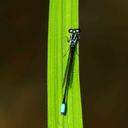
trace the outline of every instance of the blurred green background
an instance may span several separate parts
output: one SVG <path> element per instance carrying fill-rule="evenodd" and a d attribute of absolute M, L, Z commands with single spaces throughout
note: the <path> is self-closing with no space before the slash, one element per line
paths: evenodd
<path fill-rule="evenodd" d="M 35 1 L 31 0 L 21 1 L 11 0 L 0 1 L 0 75 L 0 128 L 47 128 L 47 96 L 46 92 L 47 86 L 46 80 L 47 50 L 47 39 L 48 5 L 48 0 L 39 0 Z M 128 74 L 128 27 L 128 1 L 124 0 L 120 1 L 108 0 L 80 0 L 80 26 L 81 30 L 80 53 L 80 71 L 83 112 L 84 122 L 85 128 L 124 128 L 128 127 L 127 121 L 128 119 L 128 99 L 127 86 L 128 82 L 127 78 Z"/>

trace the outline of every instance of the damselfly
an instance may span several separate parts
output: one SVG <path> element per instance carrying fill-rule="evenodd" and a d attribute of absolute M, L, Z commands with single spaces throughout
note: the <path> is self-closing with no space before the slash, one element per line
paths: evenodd
<path fill-rule="evenodd" d="M 66 115 L 67 109 L 67 105 L 68 91 L 71 80 L 71 75 L 72 77 L 71 73 L 73 73 L 72 70 L 73 72 L 73 68 L 74 58 L 75 60 L 74 56 L 76 49 L 78 41 L 79 43 L 80 35 L 80 29 L 69 29 L 70 37 L 68 41 L 70 43 L 69 52 L 67 63 L 65 72 L 64 77 L 63 84 L 63 88 L 64 92 L 63 93 L 63 97 L 61 107 L 61 113 L 62 115 Z"/>

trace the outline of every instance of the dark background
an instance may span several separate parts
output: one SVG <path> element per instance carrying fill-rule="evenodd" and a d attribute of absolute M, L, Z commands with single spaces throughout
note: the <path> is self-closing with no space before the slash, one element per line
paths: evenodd
<path fill-rule="evenodd" d="M 47 86 L 46 82 L 47 48 L 47 33 L 48 11 L 48 0 L 18 0 L 2 0 L 0 3 L 0 72 L 0 128 L 47 128 Z M 80 26 L 81 30 L 80 53 L 80 68 L 81 90 L 83 110 L 84 128 L 119 128 L 128 127 L 127 121 L 128 113 L 128 99 L 127 86 L 128 82 L 127 78 L 128 74 L 128 52 L 127 48 L 128 36 L 128 4 L 127 0 L 118 1 L 110 0 L 80 0 Z"/>
<path fill-rule="evenodd" d="M 2 0 L 0 3 L 0 128 L 46 128 L 47 122 L 47 110 L 46 99 L 47 101 L 46 94 L 47 90 L 46 81 L 46 54 L 47 46 L 46 48 L 47 40 L 47 35 L 48 5 L 48 1 L 36 0 L 38 1 L 32 0 Z"/>
<path fill-rule="evenodd" d="M 81 83 L 81 87 L 83 108 L 83 112 L 85 128 L 124 128 L 128 127 L 128 77 L 128 19 L 128 1 L 124 0 L 119 1 L 119 0 L 113 1 L 115 0 L 80 0 L 80 24 L 81 30 L 80 53 L 80 65 Z"/>

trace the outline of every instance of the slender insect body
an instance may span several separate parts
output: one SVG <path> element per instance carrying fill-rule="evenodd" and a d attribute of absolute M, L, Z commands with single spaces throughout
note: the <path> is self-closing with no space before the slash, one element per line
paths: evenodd
<path fill-rule="evenodd" d="M 63 85 L 64 90 L 62 103 L 61 106 L 61 113 L 62 115 L 66 115 L 67 109 L 67 104 L 68 92 L 69 86 L 71 79 L 71 75 L 73 67 L 74 57 L 74 55 L 78 41 L 79 41 L 80 37 L 79 34 L 80 36 L 80 29 L 69 29 L 70 37 L 69 41 L 70 45 L 69 53 L 68 58 L 66 69 L 64 78 Z"/>

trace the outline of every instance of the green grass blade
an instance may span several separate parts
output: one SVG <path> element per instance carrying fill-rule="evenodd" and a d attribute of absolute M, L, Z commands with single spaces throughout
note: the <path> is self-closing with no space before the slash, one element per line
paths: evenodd
<path fill-rule="evenodd" d="M 68 98 L 68 111 L 66 116 L 61 115 L 60 112 L 61 105 L 62 101 L 62 84 L 64 76 L 64 74 L 67 62 L 68 52 L 69 48 L 69 44 L 67 41 L 67 37 L 69 37 L 68 29 L 71 28 L 78 28 L 78 0 L 50 0 L 49 7 L 49 16 L 48 37 L 48 70 L 47 77 L 48 87 L 47 92 L 48 90 L 48 128 L 83 128 L 82 117 L 81 100 L 80 93 L 79 72 L 79 59 L 78 52 L 78 50 L 76 55 L 75 53 L 75 58 L 73 76 L 73 82 L 70 88 L 69 87 Z"/>

